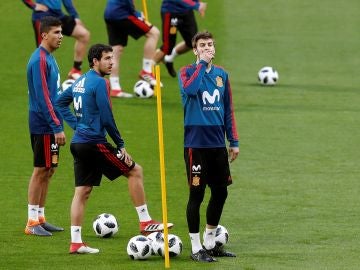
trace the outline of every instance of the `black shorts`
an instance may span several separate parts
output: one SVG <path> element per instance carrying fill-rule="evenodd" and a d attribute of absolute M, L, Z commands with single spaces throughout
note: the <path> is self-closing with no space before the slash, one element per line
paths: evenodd
<path fill-rule="evenodd" d="M 31 134 L 30 136 L 33 153 L 33 163 L 34 167 L 44 167 L 49 168 L 58 166 L 59 154 L 59 146 L 55 142 L 55 136 L 52 134 Z"/>
<path fill-rule="evenodd" d="M 232 180 L 230 172 L 227 149 L 225 148 L 184 148 L 184 158 L 186 167 L 187 175 L 187 179 L 190 187 L 196 187 L 204 185 L 215 186 L 226 186 L 232 184 Z"/>
<path fill-rule="evenodd" d="M 133 37 L 136 40 L 148 33 L 153 26 L 148 22 L 131 15 L 127 19 L 117 20 L 105 20 L 108 36 L 109 44 L 112 46 L 120 45 L 126 48 L 127 44 L 129 35 Z"/>
<path fill-rule="evenodd" d="M 177 14 L 177 13 L 161 13 L 162 19 L 162 43 L 161 50 L 167 55 L 171 54 L 171 52 L 174 47 L 176 43 L 176 39 L 177 31 L 179 31 L 183 39 L 188 47 L 192 49 L 192 43 L 191 43 L 193 36 L 197 33 L 198 29 L 194 13 L 192 10 L 191 10 L 186 13 Z"/>
<path fill-rule="evenodd" d="M 74 18 L 70 16 L 66 15 L 60 18 L 60 19 L 62 23 L 62 34 L 66 36 L 71 36 L 75 27 L 76 27 L 76 23 L 75 18 Z M 42 40 L 40 30 L 40 20 L 41 19 L 32 21 L 33 25 L 34 32 L 35 36 L 36 45 L 39 46 Z"/>
<path fill-rule="evenodd" d="M 127 164 L 116 148 L 109 143 L 101 144 L 72 143 L 70 147 L 71 152 L 74 158 L 75 186 L 99 186 L 101 181 L 102 175 L 105 175 L 108 179 L 113 180 L 122 175 L 129 172 L 135 165 L 134 160 Z"/>

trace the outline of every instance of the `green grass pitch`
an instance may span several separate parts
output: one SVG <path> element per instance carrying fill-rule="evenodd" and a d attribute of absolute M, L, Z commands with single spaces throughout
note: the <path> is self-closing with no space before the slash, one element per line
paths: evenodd
<path fill-rule="evenodd" d="M 184 244 L 182 256 L 170 260 L 171 269 L 243 269 L 249 270 L 314 269 L 359 269 L 360 238 L 359 219 L 360 206 L 359 155 L 360 66 L 359 5 L 357 0 L 340 1 L 236 0 L 208 1 L 208 10 L 205 19 L 198 18 L 199 28 L 214 32 L 217 47 L 216 64 L 224 66 L 230 75 L 238 129 L 241 138 L 240 157 L 231 166 L 234 183 L 229 189 L 229 195 L 220 224 L 228 228 L 230 235 L 229 249 L 239 256 L 234 259 L 220 258 L 218 263 L 209 265 L 192 262 L 189 258 L 190 249 L 185 216 L 185 207 L 188 195 L 182 153 L 182 111 L 177 80 L 170 77 L 161 64 L 162 81 L 165 85 L 162 94 L 168 212 L 168 219 L 176 225 L 171 231 L 181 237 Z M 100 249 L 102 253 L 95 255 L 73 256 L 68 255 L 70 221 L 69 212 L 73 191 L 72 159 L 68 143 L 61 151 L 61 163 L 51 184 L 46 209 L 48 220 L 65 227 L 66 231 L 49 238 L 26 237 L 23 232 L 27 216 L 27 187 L 32 168 L 32 162 L 27 120 L 26 64 L 34 48 L 34 39 L 30 19 L 31 11 L 19 1 L 2 1 L 0 10 L 1 52 L 1 96 L 0 199 L 0 269 L 164 269 L 164 261 L 158 256 L 145 261 L 131 261 L 126 254 L 127 241 L 138 232 L 137 216 L 128 196 L 126 181 L 123 177 L 112 183 L 105 180 L 100 188 L 95 188 L 88 204 L 83 229 L 83 239 L 91 245 Z M 156 100 L 119 100 L 113 100 L 113 110 L 128 151 L 144 167 L 145 185 L 150 213 L 155 219 L 161 219 L 161 201 L 156 109 Z M 107 42 L 103 13 L 105 0 L 90 1 L 76 0 L 75 4 L 85 25 L 91 30 L 91 43 Z M 143 39 L 136 42 L 130 39 L 121 64 L 122 86 L 131 93 L 141 66 Z M 112 239 L 98 239 L 92 230 L 92 219 L 101 212 L 110 212 L 118 218 L 121 230 Z M 64 79 L 72 61 L 73 40 L 65 37 L 62 46 L 55 54 Z M 276 87 L 262 87 L 257 82 L 257 71 L 268 64 L 279 70 L 280 80 Z M 148 0 L 149 20 L 160 27 L 160 0 Z M 192 62 L 195 56 L 189 53 L 176 59 L 176 68 Z M 66 133 L 69 142 L 73 133 L 67 126 Z M 203 228 L 205 221 L 203 217 L 201 223 Z M 137 7 L 142 1 L 136 0 Z"/>

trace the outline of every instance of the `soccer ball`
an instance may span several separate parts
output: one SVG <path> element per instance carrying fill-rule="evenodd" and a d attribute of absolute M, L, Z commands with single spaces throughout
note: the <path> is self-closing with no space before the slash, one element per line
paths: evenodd
<path fill-rule="evenodd" d="M 258 78 L 259 82 L 263 85 L 274 85 L 278 82 L 279 78 L 278 72 L 273 68 L 268 66 L 260 69 L 260 70 L 258 73 Z"/>
<path fill-rule="evenodd" d="M 72 86 L 72 84 L 76 81 L 72 79 L 68 79 L 66 80 L 62 83 L 62 91 L 64 91 L 68 88 Z"/>
<path fill-rule="evenodd" d="M 108 238 L 111 237 L 118 232 L 119 227 L 116 218 L 111 214 L 105 213 L 101 213 L 103 214 L 98 215 L 93 222 L 93 228 L 97 236 L 104 238 Z"/>
<path fill-rule="evenodd" d="M 146 237 L 151 241 L 152 255 L 155 255 L 159 253 L 157 252 L 160 247 L 160 243 L 163 242 L 163 233 L 161 232 L 154 232 L 150 234 Z"/>
<path fill-rule="evenodd" d="M 154 91 L 149 83 L 143 80 L 140 80 L 136 82 L 134 86 L 134 92 L 137 97 L 142 98 L 149 98 L 153 96 L 154 95 Z"/>
<path fill-rule="evenodd" d="M 220 225 L 218 225 L 215 232 L 215 244 L 220 247 L 226 245 L 228 242 L 229 238 L 229 234 L 227 230 L 224 226 Z M 204 239 L 205 237 L 206 232 L 204 230 L 203 237 Z"/>
<path fill-rule="evenodd" d="M 220 225 L 219 224 L 216 230 L 215 237 L 215 242 L 217 246 L 222 246 L 228 243 L 229 238 L 229 234 L 227 230 L 224 226 Z"/>
<path fill-rule="evenodd" d="M 144 260 L 148 258 L 152 255 L 151 240 L 146 237 L 142 235 L 138 235 L 133 237 L 129 240 L 127 247 L 127 253 L 131 259 L 136 260 Z"/>
<path fill-rule="evenodd" d="M 151 234 L 147 237 L 151 240 L 152 251 L 153 249 L 153 255 L 159 255 L 163 257 L 165 257 L 165 255 L 164 234 L 161 232 L 156 232 Z M 183 245 L 181 239 L 177 236 L 173 234 L 168 234 L 168 238 L 169 254 L 170 257 L 175 257 L 180 255 L 182 251 L 183 247 Z"/>

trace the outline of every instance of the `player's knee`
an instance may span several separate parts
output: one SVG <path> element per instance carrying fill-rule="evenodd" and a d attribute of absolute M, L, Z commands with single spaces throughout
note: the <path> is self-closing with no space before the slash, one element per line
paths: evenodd
<path fill-rule="evenodd" d="M 149 36 L 150 36 L 158 40 L 160 36 L 160 32 L 158 28 L 154 26 L 153 26 L 149 32 Z"/>
<path fill-rule="evenodd" d="M 143 169 L 139 164 L 135 164 L 135 166 L 129 171 L 128 176 L 131 177 L 136 177 L 134 178 L 141 179 L 142 181 L 143 175 Z"/>
<path fill-rule="evenodd" d="M 211 194 L 212 200 L 214 200 L 220 203 L 224 203 L 226 201 L 228 194 L 228 192 L 227 187 L 212 187 L 211 190 Z"/>

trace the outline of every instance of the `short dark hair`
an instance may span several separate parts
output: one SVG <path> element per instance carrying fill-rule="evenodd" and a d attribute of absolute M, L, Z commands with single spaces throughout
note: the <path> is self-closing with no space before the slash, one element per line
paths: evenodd
<path fill-rule="evenodd" d="M 93 60 L 94 58 L 98 60 L 100 60 L 102 56 L 103 52 L 112 52 L 113 50 L 111 46 L 103 44 L 96 44 L 92 46 L 91 46 L 88 52 L 88 58 L 89 66 L 91 69 L 94 65 Z"/>
<path fill-rule="evenodd" d="M 198 32 L 197 35 L 196 33 L 192 39 L 192 47 L 195 48 L 196 48 L 197 41 L 200 39 L 213 39 L 213 35 L 209 32 L 208 31 L 204 31 L 202 32 Z"/>
<path fill-rule="evenodd" d="M 41 17 L 40 24 L 40 34 L 43 33 L 48 33 L 52 27 L 57 27 L 62 25 L 62 24 L 61 20 L 55 17 L 51 16 L 46 16 L 42 18 Z"/>

